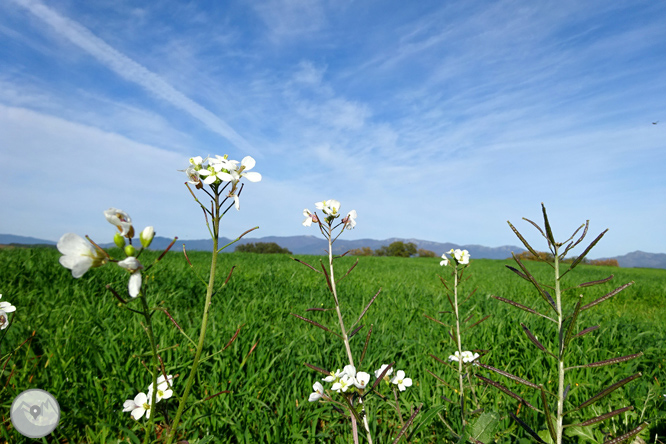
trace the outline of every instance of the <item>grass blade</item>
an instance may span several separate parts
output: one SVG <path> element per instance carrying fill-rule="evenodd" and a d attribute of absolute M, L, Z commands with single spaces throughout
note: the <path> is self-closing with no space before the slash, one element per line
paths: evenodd
<path fill-rule="evenodd" d="M 632 281 L 619 287 L 605 295 L 586 305 L 581 308 L 581 311 L 584 311 L 614 296 L 628 287 L 635 282 Z"/>

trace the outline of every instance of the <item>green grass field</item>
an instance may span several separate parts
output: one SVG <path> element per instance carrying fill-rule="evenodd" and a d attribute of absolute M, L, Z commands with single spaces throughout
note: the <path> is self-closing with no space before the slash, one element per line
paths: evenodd
<path fill-rule="evenodd" d="M 284 255 L 232 254 L 220 255 L 218 282 L 222 283 L 232 265 L 237 266 L 229 285 L 215 294 L 204 355 L 220 351 L 238 328 L 243 326 L 237 340 L 226 351 L 203 362 L 193 396 L 201 399 L 226 389 L 232 391 L 192 408 L 185 417 L 183 438 L 191 444 L 202 442 L 238 443 L 349 442 L 348 426 L 329 405 L 308 403 L 308 397 L 320 375 L 304 366 L 304 361 L 332 371 L 345 365 L 344 349 L 337 338 L 288 314 L 301 314 L 334 329 L 337 325 L 334 312 L 305 312 L 306 308 L 334 306 L 320 276 Z M 108 282 L 124 293 L 128 275 L 114 265 L 92 270 L 76 281 L 58 262 L 59 253 L 51 249 L 0 249 L 0 294 L 17 308 L 15 321 L 2 343 L 2 354 L 34 335 L 11 360 L 0 379 L 0 443 L 32 443 L 12 429 L 8 411 L 15 396 L 28 388 L 46 389 L 58 399 L 62 412 L 59 428 L 42 442 L 75 443 L 138 443 L 144 438 L 141 426 L 122 410 L 123 401 L 148 388 L 149 376 L 137 354 L 148 353 L 148 344 L 138 316 L 124 309 L 105 287 Z M 582 412 L 585 419 L 632 403 L 637 410 L 605 422 L 594 428 L 617 434 L 648 420 L 651 435 L 665 436 L 666 328 L 666 270 L 580 266 L 566 277 L 570 285 L 616 275 L 610 283 L 579 290 L 590 301 L 631 280 L 636 283 L 604 304 L 581 314 L 580 330 L 594 324 L 602 328 L 575 341 L 583 363 L 644 351 L 644 357 L 618 365 L 579 371 L 571 380 L 573 388 L 567 400 L 575 406 L 614 381 L 640 371 L 644 376 Z M 439 266 L 439 259 L 363 257 L 354 271 L 338 287 L 347 324 L 352 322 L 380 287 L 382 292 L 365 317 L 365 327 L 351 340 L 355 357 L 360 355 L 369 324 L 373 324 L 373 333 L 364 363 L 356 368 L 370 373 L 393 360 L 415 383 L 402 397 L 402 412 L 423 402 L 425 417 L 430 409 L 443 403 L 440 396 L 456 396 L 426 372 L 426 368 L 452 382 L 457 376 L 430 357 L 430 353 L 445 359 L 455 350 L 446 330 L 424 317 L 424 313 L 444 320 L 437 312 L 450 309 L 439 275 L 448 271 Z M 549 347 L 553 333 L 545 321 L 489 297 L 496 294 L 545 311 L 542 300 L 529 285 L 504 267 L 513 261 L 472 260 L 464 290 L 478 289 L 464 308 L 490 318 L 465 334 L 464 348 L 489 350 L 481 361 L 537 382 L 549 380 L 549 361 L 525 337 L 519 323 L 525 323 Z M 206 290 L 190 271 L 181 253 L 171 253 L 144 279 L 150 302 L 166 308 L 191 337 L 196 338 Z M 164 314 L 157 311 L 153 321 L 160 348 L 181 344 L 161 354 L 169 374 L 178 374 L 174 390 L 182 389 L 194 350 Z M 520 409 L 519 417 L 536 427 L 534 414 L 494 389 L 485 391 L 484 405 L 502 416 L 500 442 L 529 442 L 507 414 Z M 399 429 L 399 420 L 391 407 L 376 398 L 368 401 L 375 443 L 391 442 Z M 413 442 L 446 442 L 449 434 L 437 416 L 422 427 Z M 202 274 L 207 273 L 210 253 L 194 252 L 189 257 Z M 501 380 L 530 402 L 539 403 L 536 392 Z M 345 256 L 336 262 L 338 277 L 356 260 Z M 537 276 L 545 276 L 549 269 L 545 263 L 526 263 Z M 171 416 L 175 413 L 176 402 L 162 401 Z M 298 256 L 305 261 L 317 264 L 319 257 Z"/>

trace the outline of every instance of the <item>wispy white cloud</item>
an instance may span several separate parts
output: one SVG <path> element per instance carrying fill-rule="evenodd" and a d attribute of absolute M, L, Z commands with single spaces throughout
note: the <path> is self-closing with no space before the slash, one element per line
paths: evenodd
<path fill-rule="evenodd" d="M 241 149 L 247 152 L 255 150 L 248 142 L 223 120 L 205 108 L 184 95 L 156 74 L 118 51 L 93 34 L 87 29 L 78 23 L 59 14 L 37 0 L 12 0 L 49 25 L 60 35 L 87 52 L 109 68 L 127 80 L 133 82 L 199 120 L 211 130 L 222 136 Z"/>

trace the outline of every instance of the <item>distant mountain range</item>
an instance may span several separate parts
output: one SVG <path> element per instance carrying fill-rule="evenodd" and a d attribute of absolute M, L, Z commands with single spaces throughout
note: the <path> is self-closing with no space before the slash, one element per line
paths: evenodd
<path fill-rule="evenodd" d="M 335 254 L 341 254 L 352 249 L 368 247 L 374 250 L 397 241 L 414 243 L 418 248 L 433 251 L 439 256 L 443 253 L 456 248 L 468 250 L 472 258 L 495 259 L 506 259 L 510 257 L 512 252 L 519 254 L 526 250 L 516 246 L 487 247 L 479 245 L 462 245 L 451 243 L 441 243 L 416 239 L 390 238 L 383 240 L 367 239 L 349 240 L 339 239 L 335 242 L 333 250 Z M 244 238 L 234 245 L 229 247 L 228 252 L 232 252 L 235 246 L 247 243 L 268 242 L 273 242 L 295 254 L 324 255 L 328 245 L 324 238 L 309 235 L 305 236 L 271 236 L 259 238 Z M 636 251 L 622 256 L 603 259 L 616 259 L 621 267 L 656 268 L 666 269 L 666 254 Z M 21 245 L 32 245 L 55 246 L 56 242 L 30 237 L 0 234 L 0 245 L 16 244 Z M 188 251 L 212 251 L 212 243 L 211 239 L 193 240 L 180 240 L 176 241 L 180 250 L 183 243 Z M 150 249 L 158 250 L 166 248 L 172 239 L 161 237 L 155 237 Z M 227 238 L 220 238 L 220 245 L 224 245 L 232 241 Z M 106 248 L 114 245 L 110 243 L 101 245 Z"/>

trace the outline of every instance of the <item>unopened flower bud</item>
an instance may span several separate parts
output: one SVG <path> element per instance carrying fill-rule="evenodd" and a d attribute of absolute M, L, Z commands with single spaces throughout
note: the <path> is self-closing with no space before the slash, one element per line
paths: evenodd
<path fill-rule="evenodd" d="M 144 248 L 148 248 L 150 245 L 155 235 L 154 227 L 152 226 L 148 226 L 141 232 L 139 236 L 140 240 L 141 243 Z"/>
<path fill-rule="evenodd" d="M 124 248 L 125 246 L 125 238 L 120 233 L 116 233 L 114 236 L 114 241 L 115 245 L 119 248 Z"/>
<path fill-rule="evenodd" d="M 129 257 L 134 257 L 136 254 L 136 249 L 132 244 L 125 246 L 124 250 L 126 255 Z"/>

